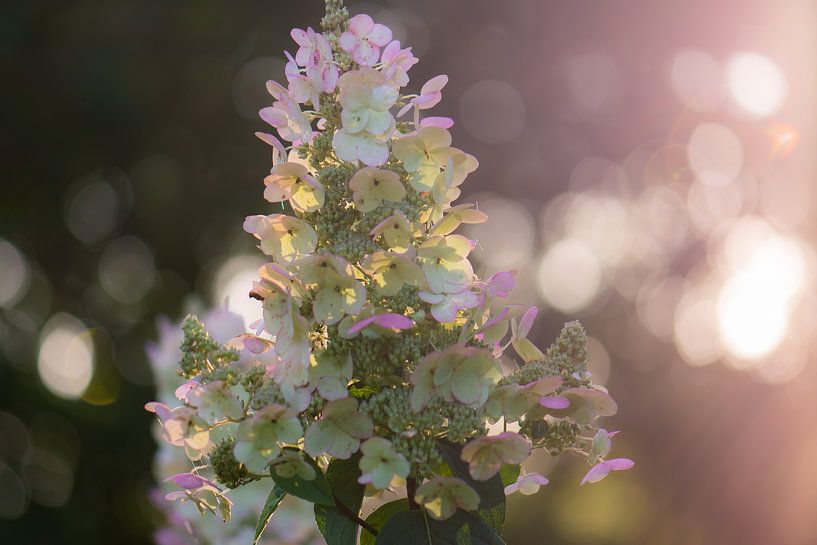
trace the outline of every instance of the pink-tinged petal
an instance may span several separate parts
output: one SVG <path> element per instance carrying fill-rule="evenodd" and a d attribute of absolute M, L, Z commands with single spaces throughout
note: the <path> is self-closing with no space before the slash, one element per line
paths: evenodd
<path fill-rule="evenodd" d="M 567 398 L 559 396 L 548 396 L 539 398 L 539 404 L 543 407 L 551 409 L 558 410 L 565 409 L 570 406 L 570 402 Z"/>
<path fill-rule="evenodd" d="M 358 159 L 368 166 L 382 166 L 388 159 L 388 154 L 389 152 L 387 144 L 382 144 L 371 139 L 366 138 L 361 141 L 357 148 Z"/>
<path fill-rule="evenodd" d="M 351 52 L 355 48 L 358 43 L 358 38 L 351 32 L 348 31 L 341 34 L 339 38 L 339 44 L 342 49 L 347 52 Z"/>
<path fill-rule="evenodd" d="M 453 321 L 457 318 L 458 310 L 454 304 L 450 303 L 446 305 L 436 305 L 431 308 L 431 313 L 435 320 L 440 323 L 448 323 Z"/>
<path fill-rule="evenodd" d="M 363 66 L 372 66 L 377 63 L 379 56 L 379 50 L 377 47 L 365 42 L 360 42 L 351 54 L 354 61 Z"/>
<path fill-rule="evenodd" d="M 382 24 L 374 24 L 373 29 L 369 32 L 367 37 L 369 41 L 377 46 L 382 47 L 386 46 L 392 39 L 392 31 L 386 26 Z"/>
<path fill-rule="evenodd" d="M 505 271 L 496 273 L 490 277 L 486 283 L 486 292 L 489 297 L 507 297 L 514 288 L 515 286 L 515 278 L 514 278 L 516 271 Z"/>
<path fill-rule="evenodd" d="M 523 315 L 520 320 L 518 328 L 518 337 L 523 338 L 527 337 L 532 327 L 538 313 L 538 309 L 534 306 L 525 311 Z"/>
<path fill-rule="evenodd" d="M 426 93 L 428 94 L 423 94 L 414 98 L 411 102 L 421 107 L 421 109 L 426 109 L 431 107 L 437 104 L 441 99 L 441 93 Z"/>
<path fill-rule="evenodd" d="M 482 326 L 479 330 L 483 331 L 489 328 L 504 319 L 508 314 L 510 310 L 509 307 L 505 307 L 494 317 L 490 319 L 484 324 Z"/>
<path fill-rule="evenodd" d="M 425 302 L 432 304 L 439 304 L 444 300 L 445 296 L 444 294 L 441 294 L 424 291 L 420 291 L 418 294 L 419 298 Z"/>
<path fill-rule="evenodd" d="M 199 384 L 195 379 L 190 379 L 177 388 L 174 393 L 177 399 L 182 400 L 182 401 L 186 399 L 189 392 L 195 387 Z"/>
<path fill-rule="evenodd" d="M 396 117 L 400 118 L 413 108 L 414 106 L 413 102 L 409 102 L 409 103 L 402 107 L 398 112 Z"/>
<path fill-rule="evenodd" d="M 368 317 L 358 322 L 348 329 L 347 334 L 351 336 L 357 334 L 365 328 L 372 324 L 389 329 L 394 329 L 399 330 L 410 329 L 414 325 L 413 321 L 406 316 L 394 313 L 384 313 Z"/>
<path fill-rule="evenodd" d="M 398 40 L 394 40 L 389 43 L 382 52 L 381 61 L 385 63 L 389 63 L 393 61 L 396 56 L 400 53 L 400 48 L 401 44 Z"/>
<path fill-rule="evenodd" d="M 374 29 L 375 25 L 373 20 L 368 14 L 360 14 L 350 17 L 348 27 L 350 32 L 351 32 L 357 36 L 366 36 Z"/>
<path fill-rule="evenodd" d="M 266 107 L 259 110 L 259 116 L 263 121 L 276 128 L 286 126 L 287 124 L 287 114 L 282 110 L 275 107 Z"/>
<path fill-rule="evenodd" d="M 607 436 L 610 438 L 612 438 L 619 434 L 620 432 L 620 430 L 617 430 L 613 431 L 607 432 Z"/>
<path fill-rule="evenodd" d="M 420 127 L 436 127 L 444 129 L 448 129 L 454 126 L 454 120 L 448 117 L 436 116 L 433 116 L 424 118 L 420 121 Z"/>
<path fill-rule="evenodd" d="M 524 476 L 523 479 L 533 482 L 542 486 L 549 484 L 549 479 L 546 477 L 537 473 L 531 473 Z"/>
<path fill-rule="evenodd" d="M 164 482 L 172 481 L 179 487 L 189 490 L 194 490 L 200 488 L 206 484 L 209 484 L 209 481 L 197 475 L 190 473 L 182 473 L 171 476 L 164 480 Z"/>
<path fill-rule="evenodd" d="M 258 215 L 255 215 L 246 217 L 243 226 L 243 230 L 249 234 L 253 234 L 257 233 L 262 223 L 266 220 L 266 216 Z"/>
<path fill-rule="evenodd" d="M 449 79 L 447 75 L 439 75 L 432 78 L 425 83 L 422 87 L 421 91 L 421 95 L 440 92 L 446 85 Z"/>
<path fill-rule="evenodd" d="M 149 412 L 156 414 L 160 419 L 163 422 L 167 420 L 171 417 L 171 412 L 168 406 L 162 403 L 158 402 L 150 402 L 145 404 L 144 408 Z"/>
<path fill-rule="evenodd" d="M 610 472 L 615 471 L 627 470 L 633 467 L 635 463 L 631 460 L 626 458 L 618 458 L 601 462 L 593 466 L 584 476 L 580 484 L 583 485 L 587 483 L 595 483 L 600 481 L 606 477 Z"/>
<path fill-rule="evenodd" d="M 626 458 L 614 458 L 616 459 L 611 459 L 604 462 L 610 466 L 612 470 L 617 471 L 627 470 L 632 468 L 636 464 L 633 460 Z"/>
<path fill-rule="evenodd" d="M 273 80 L 268 80 L 266 83 L 266 88 L 269 94 L 277 100 L 283 100 L 288 96 L 288 92 L 287 88 Z"/>
<path fill-rule="evenodd" d="M 296 29 L 292 29 L 290 34 L 292 38 L 298 45 L 303 46 L 310 46 L 308 35 L 305 30 L 294 28 Z"/>

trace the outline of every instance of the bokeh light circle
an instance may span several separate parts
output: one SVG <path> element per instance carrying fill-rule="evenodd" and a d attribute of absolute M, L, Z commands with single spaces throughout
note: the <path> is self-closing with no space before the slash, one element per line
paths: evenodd
<path fill-rule="evenodd" d="M 572 313 L 584 309 L 594 301 L 601 288 L 603 271 L 599 259 L 585 243 L 577 239 L 567 238 L 550 247 L 540 260 L 538 268 L 538 287 L 540 293 L 550 306 L 564 313 Z"/>
<path fill-rule="evenodd" d="M 691 111 L 706 113 L 716 111 L 724 101 L 725 89 L 723 71 L 719 63 L 710 55 L 702 50 L 694 49 L 688 49 L 678 53 L 673 62 L 671 70 L 671 81 L 673 90 L 678 99 Z"/>
<path fill-rule="evenodd" d="M 739 174 L 743 165 L 744 155 L 743 147 L 739 138 L 733 131 L 726 127 L 716 123 L 706 122 L 697 126 L 690 135 L 688 146 L 688 160 L 693 171 L 702 182 L 712 185 L 724 185 L 732 182 Z"/>
<path fill-rule="evenodd" d="M 463 92 L 460 101 L 460 112 L 463 125 L 468 132 L 476 139 L 489 144 L 497 144 L 511 141 L 518 137 L 524 129 L 526 116 L 526 108 L 523 98 L 517 90 L 506 82 L 495 80 L 483 80 L 472 85 Z"/>
<path fill-rule="evenodd" d="M 740 108 L 751 115 L 759 117 L 766 117 L 776 113 L 785 100 L 787 92 L 787 81 L 779 67 L 769 58 L 761 54 L 753 52 L 744 52 L 737 54 L 731 58 L 727 66 L 727 78 L 731 97 Z"/>
<path fill-rule="evenodd" d="M 471 238 L 477 241 L 477 247 L 472 254 L 476 260 L 485 265 L 487 273 L 491 274 L 498 271 L 522 267 L 528 263 L 533 253 L 535 237 L 535 222 L 529 211 L 519 202 L 486 194 L 474 196 L 479 209 L 488 214 L 488 223 L 469 225 L 463 231 Z M 502 229 L 497 229 L 496 225 L 501 225 Z"/>
<path fill-rule="evenodd" d="M 248 326 L 260 318 L 262 313 L 260 303 L 249 297 L 249 293 L 252 288 L 254 281 L 258 280 L 258 270 L 266 261 L 254 255 L 238 255 L 228 259 L 218 266 L 212 280 L 210 291 L 213 305 L 224 305 L 228 310 L 241 316 Z"/>
<path fill-rule="evenodd" d="M 92 340 L 83 323 L 76 318 L 66 313 L 58 313 L 50 318 L 43 327 L 40 337 L 37 367 L 40 378 L 49 391 L 59 397 L 70 400 L 79 399 L 90 383 L 94 372 L 94 348 Z"/>
<path fill-rule="evenodd" d="M 30 284 L 31 274 L 28 262 L 16 247 L 7 241 L 0 239 L 0 308 L 11 308 L 24 296 Z"/>

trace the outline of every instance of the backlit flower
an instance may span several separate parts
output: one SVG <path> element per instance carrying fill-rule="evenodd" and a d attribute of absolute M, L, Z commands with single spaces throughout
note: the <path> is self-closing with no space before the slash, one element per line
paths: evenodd
<path fill-rule="evenodd" d="M 251 417 L 240 424 L 237 433 L 237 440 L 234 447 L 234 452 L 236 459 L 245 465 L 249 471 L 257 473 L 264 473 L 269 462 L 278 456 L 284 443 L 296 443 L 302 434 L 303 429 L 295 411 L 289 408 L 279 405 L 271 404 L 258 411 Z"/>
<path fill-rule="evenodd" d="M 513 432 L 504 432 L 494 436 L 482 436 L 471 441 L 464 446 L 461 453 L 462 460 L 469 463 L 469 473 L 474 480 L 486 480 L 496 475 L 502 466 L 508 464 L 520 464 L 530 456 L 530 443 L 522 436 Z"/>
<path fill-rule="evenodd" d="M 531 307 L 525 311 L 520 320 L 511 320 L 512 334 L 512 345 L 517 354 L 526 362 L 543 360 L 545 356 L 543 352 L 530 341 L 527 337 L 531 329 L 538 312 L 537 307 Z"/>
<path fill-rule="evenodd" d="M 292 216 L 281 214 L 272 214 L 267 216 L 259 215 L 246 217 L 243 227 L 245 231 L 255 236 L 260 242 L 259 246 L 265 254 L 274 257 L 277 262 L 287 264 L 297 258 L 311 253 L 315 250 L 317 242 L 317 235 L 313 227 L 304 221 Z"/>
<path fill-rule="evenodd" d="M 377 169 L 372 167 L 364 167 L 356 172 L 349 181 L 349 187 L 352 191 L 353 200 L 357 209 L 364 213 L 373 211 L 385 201 L 396 202 L 402 201 L 406 195 L 406 191 L 398 173 L 390 170 Z"/>
<path fill-rule="evenodd" d="M 414 98 L 398 112 L 398 117 L 404 115 L 413 105 L 420 109 L 428 109 L 433 107 L 441 101 L 442 97 L 442 90 L 448 82 L 448 75 L 438 75 L 426 82 L 421 89 L 420 95 Z"/>
<path fill-rule="evenodd" d="M 278 476 L 286 478 L 292 478 L 297 477 L 309 481 L 315 479 L 316 475 L 316 471 L 314 467 L 305 460 L 301 451 L 288 448 L 283 450 L 280 456 L 279 456 L 268 464 Z"/>
<path fill-rule="evenodd" d="M 454 293 L 462 291 L 473 280 L 473 269 L 467 257 L 473 247 L 473 242 L 469 239 L 460 235 L 450 235 L 445 237 L 439 236 L 430 237 L 418 248 L 418 257 L 427 280 L 430 290 L 436 293 Z"/>
<path fill-rule="evenodd" d="M 327 403 L 322 412 L 321 418 L 307 429 L 305 437 L 304 450 L 314 457 L 325 453 L 343 459 L 347 459 L 359 449 L 360 441 L 371 436 L 373 432 L 373 424 L 369 417 L 357 411 L 358 403 L 356 399 L 348 397 Z"/>
<path fill-rule="evenodd" d="M 455 401 L 476 408 L 481 406 L 487 401 L 491 389 L 500 379 L 502 375 L 500 363 L 486 350 L 475 347 L 467 347 L 460 345 L 453 345 L 440 352 L 431 352 L 417 365 L 411 379 L 414 386 L 411 396 L 411 404 L 414 411 L 424 408 L 434 393 L 449 403 Z"/>
<path fill-rule="evenodd" d="M 465 288 L 460 291 L 453 293 L 436 293 L 421 291 L 418 294 L 421 299 L 431 305 L 431 311 L 432 315 L 438 322 L 445 323 L 454 321 L 458 316 L 460 311 L 474 308 L 480 304 L 480 300 L 477 294 L 473 292 L 468 288 Z"/>
<path fill-rule="evenodd" d="M 599 482 L 612 472 L 617 471 L 627 470 L 633 467 L 636 463 L 632 460 L 627 458 L 616 458 L 600 462 L 592 467 L 584 476 L 580 484 L 593 483 Z"/>
<path fill-rule="evenodd" d="M 371 276 L 379 292 L 386 296 L 392 296 L 398 293 L 404 285 L 419 286 L 425 279 L 421 268 L 412 260 L 402 255 L 384 251 L 378 251 L 368 256 L 361 264 L 365 272 Z"/>
<path fill-rule="evenodd" d="M 302 281 L 313 289 L 315 293 L 312 307 L 314 316 L 317 321 L 329 325 L 337 323 L 347 314 L 354 315 L 358 314 L 366 303 L 366 291 L 364 286 L 355 276 L 351 265 L 340 257 L 329 255 L 314 255 L 297 261 L 297 270 Z"/>
<path fill-rule="evenodd" d="M 438 520 L 444 520 L 450 517 L 459 509 L 470 511 L 476 510 L 479 506 L 480 500 L 479 495 L 465 481 L 456 478 L 436 477 L 421 485 L 417 490 L 414 498 L 417 503 L 423 506 L 432 517 Z"/>
<path fill-rule="evenodd" d="M 244 414 L 238 396 L 230 390 L 225 382 L 218 380 L 202 384 L 198 384 L 190 389 L 186 396 L 187 403 L 196 408 L 198 413 L 208 424 L 212 425 L 224 419 L 238 419 Z"/>
<path fill-rule="evenodd" d="M 194 408 L 185 406 L 180 406 L 171 410 L 166 404 L 155 402 L 145 404 L 145 409 L 157 415 L 162 427 L 163 438 L 169 443 L 173 445 L 186 447 L 191 454 L 200 454 L 210 445 L 209 428 L 205 420 L 199 416 Z"/>
<path fill-rule="evenodd" d="M 412 48 L 401 49 L 400 41 L 394 40 L 387 45 L 382 53 L 381 61 L 383 68 L 383 72 L 387 82 L 396 87 L 403 87 L 407 85 L 409 81 L 407 73 L 410 68 L 419 61 L 411 52 Z"/>
<path fill-rule="evenodd" d="M 386 218 L 373 228 L 370 234 L 375 238 L 382 236 L 389 248 L 394 251 L 401 254 L 407 251 L 411 247 L 412 229 L 411 223 L 401 211 L 395 210 L 394 214 Z"/>
<path fill-rule="evenodd" d="M 524 495 L 532 495 L 539 491 L 540 487 L 548 484 L 549 480 L 545 477 L 537 473 L 527 473 L 529 474 L 520 475 L 517 481 L 505 487 L 504 491 L 507 496 L 518 491 L 519 492 Z"/>
<path fill-rule="evenodd" d="M 392 39 L 392 31 L 384 25 L 375 23 L 369 15 L 359 14 L 349 18 L 348 30 L 340 35 L 339 44 L 343 50 L 351 54 L 353 60 L 362 66 L 372 66 L 377 63 L 380 56 L 380 49 L 388 44 Z"/>
<path fill-rule="evenodd" d="M 395 476 L 403 478 L 408 476 L 410 469 L 410 464 L 402 454 L 396 451 L 392 443 L 386 439 L 379 437 L 372 437 L 361 444 L 360 448 L 362 455 L 359 464 L 361 475 L 357 480 L 362 484 L 369 484 L 379 489 L 386 489 Z"/>
<path fill-rule="evenodd" d="M 314 212 L 324 205 L 325 193 L 321 184 L 312 176 L 308 172 L 307 168 L 302 164 L 286 162 L 273 167 L 270 173 L 264 180 L 265 188 L 264 197 L 267 201 L 275 203 L 289 200 L 294 210 L 304 213 Z"/>
<path fill-rule="evenodd" d="M 261 119 L 277 129 L 280 137 L 287 141 L 298 144 L 311 142 L 313 135 L 312 127 L 308 119 L 301 109 L 297 101 L 289 93 L 288 89 L 273 81 L 268 81 L 267 90 L 275 99 L 273 106 L 263 108 L 258 112 Z"/>
<path fill-rule="evenodd" d="M 336 357 L 324 350 L 314 355 L 312 365 L 309 369 L 310 386 L 316 389 L 322 397 L 330 401 L 347 397 L 348 393 L 347 385 L 352 377 L 353 367 L 351 353 L 347 353 L 345 357 Z"/>

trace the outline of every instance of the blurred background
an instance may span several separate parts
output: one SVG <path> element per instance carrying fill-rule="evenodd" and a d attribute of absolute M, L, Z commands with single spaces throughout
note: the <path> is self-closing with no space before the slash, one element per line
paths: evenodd
<path fill-rule="evenodd" d="M 410 91 L 441 72 L 452 78 L 434 115 L 453 115 L 455 145 L 477 156 L 482 165 L 464 186 L 463 202 L 478 202 L 491 221 L 466 232 L 481 243 L 474 260 L 481 273 L 518 269 L 516 301 L 537 301 L 543 309 L 535 330 L 540 345 L 547 344 L 567 319 L 581 318 L 591 335 L 592 371 L 619 401 L 620 412 L 607 426 L 622 431 L 613 454 L 636 458 L 636 469 L 593 486 L 577 487 L 585 463 L 566 458 L 537 497 L 511 496 L 506 540 L 509 544 L 792 545 L 817 544 L 817 398 L 815 260 L 817 189 L 817 4 L 810 0 L 640 0 L 599 2 L 591 0 L 390 0 L 349 3 L 353 12 L 368 11 L 422 59 L 411 71 Z M 157 338 L 157 318 L 224 303 L 251 322 L 258 309 L 244 296 L 262 258 L 240 226 L 244 215 L 264 212 L 260 183 L 270 165 L 269 150 L 251 134 L 264 126 L 255 113 L 270 102 L 263 82 L 283 78 L 283 49 L 294 51 L 288 29 L 319 24 L 321 1 L 7 0 L 0 5 L 1 132 L 0 251 L 0 543 L 148 544 L 160 517 L 146 497 L 153 484 L 151 418 L 141 407 L 156 395 L 144 343 Z M 556 461 L 538 458 L 539 469 L 550 473 Z"/>

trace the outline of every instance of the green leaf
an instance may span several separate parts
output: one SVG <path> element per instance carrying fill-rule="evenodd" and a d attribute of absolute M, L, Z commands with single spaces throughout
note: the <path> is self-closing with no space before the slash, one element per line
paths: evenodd
<path fill-rule="evenodd" d="M 361 455 L 357 454 L 348 460 L 333 459 L 327 469 L 326 477 L 334 497 L 352 513 L 358 514 L 362 503 L 365 487 L 356 481 L 360 475 L 358 464 Z M 355 545 L 357 541 L 358 525 L 346 515 L 335 504 L 330 505 L 315 505 L 315 514 L 316 522 L 328 545 Z"/>
<path fill-rule="evenodd" d="M 506 508 L 506 498 L 504 492 L 504 486 L 501 477 L 497 475 L 485 481 L 474 480 L 470 475 L 467 463 L 460 458 L 462 446 L 450 442 L 446 440 L 440 440 L 438 444 L 441 453 L 447 465 L 455 477 L 462 479 L 480 495 L 479 517 L 501 536 L 504 527 Z"/>
<path fill-rule="evenodd" d="M 275 483 L 268 497 L 258 520 L 252 545 L 256 545 L 259 539 L 266 528 L 272 516 L 287 493 Z"/>
<path fill-rule="evenodd" d="M 521 469 L 521 465 L 517 464 L 510 464 L 502 466 L 499 473 L 503 486 L 507 487 L 509 485 L 514 483 L 518 480 L 520 473 Z"/>
<path fill-rule="evenodd" d="M 323 472 L 317 465 L 313 459 L 305 453 L 301 453 L 306 461 L 314 467 L 316 475 L 315 478 L 310 481 L 296 475 L 290 478 L 279 476 L 273 467 L 270 471 L 271 477 L 278 486 L 288 493 L 316 504 L 333 505 L 334 501 L 332 495 L 329 484 Z"/>
<path fill-rule="evenodd" d="M 438 521 L 430 517 L 422 510 L 412 510 L 398 513 L 392 516 L 381 529 L 374 545 L 504 545 L 504 542 L 499 535 L 479 518 L 464 511 L 460 510 L 447 520 Z"/>
<path fill-rule="evenodd" d="M 366 521 L 377 530 L 380 531 L 390 518 L 397 513 L 408 510 L 408 500 L 404 498 L 387 503 L 382 505 L 367 517 Z M 360 536 L 360 545 L 375 545 L 377 539 L 366 530 L 362 528 Z"/>
<path fill-rule="evenodd" d="M 349 394 L 354 397 L 360 399 L 366 399 L 379 392 L 379 390 L 368 385 L 364 385 L 354 384 L 349 389 Z"/>

